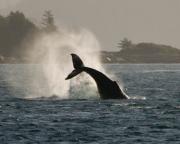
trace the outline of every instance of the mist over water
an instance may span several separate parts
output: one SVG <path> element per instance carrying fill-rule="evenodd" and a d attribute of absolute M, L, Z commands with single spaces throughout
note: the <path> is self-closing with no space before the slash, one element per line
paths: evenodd
<path fill-rule="evenodd" d="M 78 55 L 83 59 L 84 65 L 94 68 L 101 71 L 105 73 L 105 71 L 101 64 L 98 51 L 102 50 L 98 41 L 94 35 L 89 30 L 85 29 L 81 29 L 77 31 L 69 31 L 65 28 L 63 31 L 51 33 L 52 34 L 43 34 L 37 37 L 33 44 L 28 45 L 29 50 L 26 54 L 29 59 L 34 62 L 38 63 L 38 67 L 40 70 L 40 76 L 37 76 L 37 73 L 31 73 L 31 80 L 28 82 L 31 83 L 28 88 L 30 92 L 28 94 L 25 98 L 49 97 L 56 96 L 62 99 L 66 99 L 71 96 L 74 98 L 73 96 L 84 98 L 91 97 L 97 97 L 97 90 L 96 85 L 94 81 L 91 77 L 86 74 L 82 73 L 74 78 L 66 81 L 65 78 L 74 68 L 73 67 L 71 56 L 70 54 L 74 53 Z M 18 81 L 16 78 L 14 81 Z M 18 82 L 17 82 L 16 86 L 17 88 Z M 28 73 L 24 75 L 28 75 L 29 71 Z"/>

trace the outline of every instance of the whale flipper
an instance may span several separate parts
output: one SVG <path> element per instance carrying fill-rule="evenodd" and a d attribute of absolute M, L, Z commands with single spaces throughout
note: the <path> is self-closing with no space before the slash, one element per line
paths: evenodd
<path fill-rule="evenodd" d="M 79 56 L 75 54 L 71 54 L 74 68 L 77 70 L 82 68 L 83 66 L 84 68 L 84 65 L 82 61 Z"/>
<path fill-rule="evenodd" d="M 128 96 L 123 92 L 115 81 L 113 81 L 107 77 L 107 76 L 100 72 L 94 69 L 87 67 L 85 67 L 82 61 L 79 56 L 75 54 L 71 54 L 74 68 L 76 68 L 67 76 L 66 80 L 70 79 L 74 77 L 80 73 L 84 71 L 85 72 L 89 74 L 95 81 L 97 85 L 98 90 L 101 98 L 104 99 L 128 99 Z"/>
<path fill-rule="evenodd" d="M 80 73 L 82 72 L 82 67 L 83 69 L 84 65 L 82 61 L 79 56 L 75 54 L 71 54 L 74 68 L 76 68 L 64 79 L 66 80 L 70 79 L 74 77 Z"/>
<path fill-rule="evenodd" d="M 83 71 L 78 70 L 74 70 L 64 79 L 66 80 L 70 79 L 74 77 Z"/>

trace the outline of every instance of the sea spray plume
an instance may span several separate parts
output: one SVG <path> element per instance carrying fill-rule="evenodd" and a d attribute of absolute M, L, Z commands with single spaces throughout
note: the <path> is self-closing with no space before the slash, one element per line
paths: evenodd
<path fill-rule="evenodd" d="M 18 91 L 23 94 L 20 97 L 34 99 L 41 97 L 50 98 L 55 95 L 60 99 L 75 98 L 96 98 L 97 94 L 96 86 L 93 80 L 88 75 L 82 74 L 78 76 L 73 80 L 65 82 L 64 78 L 66 75 L 72 68 L 71 59 L 70 61 L 69 53 L 76 53 L 82 56 L 83 59 L 86 64 L 89 65 L 106 74 L 106 73 L 100 61 L 99 54 L 98 52 L 101 50 L 100 46 L 95 36 L 89 31 L 85 29 L 82 29 L 78 31 L 68 31 L 67 29 L 63 29 L 63 31 L 59 32 L 47 33 L 43 33 L 39 34 L 35 37 L 33 42 L 26 42 L 25 45 L 29 49 L 26 53 L 26 58 L 34 64 L 29 66 L 25 68 L 20 66 L 13 74 L 13 72 L 6 76 L 8 80 L 8 84 L 13 88 L 13 91 Z"/>
<path fill-rule="evenodd" d="M 41 69 L 41 79 L 36 77 L 35 81 L 33 78 L 29 81 L 32 85 L 29 90 L 33 89 L 38 86 L 38 93 L 29 94 L 31 98 L 42 97 L 40 96 L 50 97 L 53 95 L 55 95 L 62 99 L 68 98 L 75 93 L 77 92 L 79 93 L 75 95 L 82 95 L 83 98 L 91 96 L 96 96 L 96 89 L 94 81 L 90 77 L 86 75 L 82 75 L 75 80 L 70 82 L 65 82 L 64 78 L 68 72 L 72 69 L 72 65 L 69 59 L 69 53 L 77 53 L 82 56 L 87 65 L 91 65 L 97 69 L 101 70 L 101 71 L 105 72 L 105 71 L 101 64 L 98 52 L 101 50 L 99 43 L 96 38 L 91 32 L 86 29 L 82 29 L 78 31 L 69 31 L 66 29 L 64 29 L 60 32 L 56 32 L 48 34 L 46 33 L 39 35 L 36 39 L 34 43 L 29 46 L 29 51 L 27 51 L 27 55 L 31 61 L 33 61 L 40 64 L 38 65 Z M 89 94 L 84 92 L 87 89 L 82 87 L 81 83 L 85 83 L 84 87 L 88 86 L 92 90 Z M 81 86 L 79 89 L 73 89 L 74 85 Z M 93 59 L 91 58 L 93 54 Z M 68 93 L 71 91 L 71 94 Z"/>

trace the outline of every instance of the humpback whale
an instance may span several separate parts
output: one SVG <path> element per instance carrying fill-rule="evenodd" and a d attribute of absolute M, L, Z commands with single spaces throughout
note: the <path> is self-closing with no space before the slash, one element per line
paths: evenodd
<path fill-rule="evenodd" d="M 95 80 L 98 90 L 101 99 L 128 99 L 128 96 L 121 90 L 116 81 L 112 81 L 112 80 L 102 73 L 92 68 L 84 66 L 83 62 L 78 55 L 74 54 L 71 54 L 73 63 L 74 69 L 65 79 L 66 80 L 70 79 L 74 77 L 80 73 L 82 72 L 86 72 L 87 73 Z"/>

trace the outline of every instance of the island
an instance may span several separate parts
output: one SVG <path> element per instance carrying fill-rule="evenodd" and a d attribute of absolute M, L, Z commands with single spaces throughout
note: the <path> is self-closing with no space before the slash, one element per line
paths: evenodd
<path fill-rule="evenodd" d="M 100 55 L 101 55 L 101 59 L 103 63 L 180 63 L 180 49 L 172 47 L 172 46 L 165 45 L 152 43 L 147 43 L 143 42 L 143 43 L 134 44 L 130 46 L 127 46 L 123 48 L 119 51 L 114 52 L 110 51 L 102 51 Z"/>

